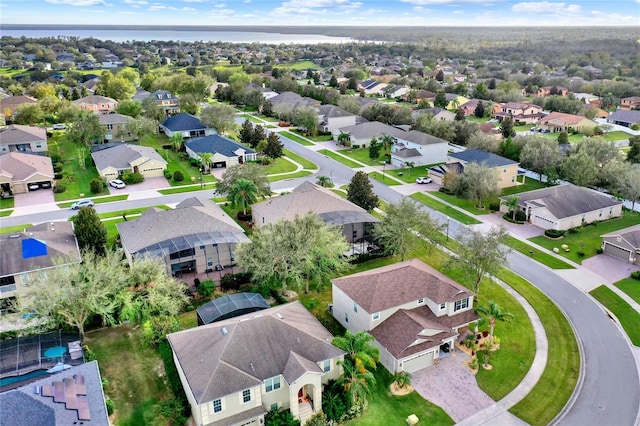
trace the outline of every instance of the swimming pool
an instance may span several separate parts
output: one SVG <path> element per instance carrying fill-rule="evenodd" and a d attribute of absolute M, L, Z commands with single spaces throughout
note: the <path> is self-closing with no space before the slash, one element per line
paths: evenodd
<path fill-rule="evenodd" d="M 37 370 L 19 376 L 15 376 L 7 377 L 0 379 L 0 387 L 1 387 L 28 380 L 36 378 L 41 376 L 50 375 L 46 370 Z"/>

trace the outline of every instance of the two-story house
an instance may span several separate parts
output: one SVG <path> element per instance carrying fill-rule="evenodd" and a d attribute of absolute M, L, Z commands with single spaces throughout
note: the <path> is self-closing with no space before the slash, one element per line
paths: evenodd
<path fill-rule="evenodd" d="M 101 114 L 99 117 L 99 121 L 104 130 L 104 139 L 109 142 L 114 141 L 130 141 L 134 139 L 133 136 L 126 126 L 128 122 L 133 120 L 133 118 L 129 116 L 116 113 L 111 114 Z"/>
<path fill-rule="evenodd" d="M 408 164 L 412 164 L 416 166 L 446 162 L 448 147 L 448 141 L 417 130 L 404 131 L 400 129 L 396 129 L 391 136 L 395 139 L 391 149 L 391 164 L 397 167 L 402 167 Z"/>
<path fill-rule="evenodd" d="M 500 111 L 495 113 L 495 117 L 500 123 L 506 118 L 512 118 L 514 122 L 519 122 L 531 124 L 537 123 L 540 118 L 544 116 L 542 112 L 542 108 L 534 104 L 513 102 L 508 102 L 503 104 Z"/>
<path fill-rule="evenodd" d="M 281 408 L 290 410 L 291 414 L 303 424 L 315 413 L 322 410 L 322 394 L 324 385 L 341 375 L 340 363 L 346 353 L 330 343 L 333 337 L 322 324 L 298 301 L 167 335 L 178 373 L 191 408 L 192 417 L 195 425 L 235 425 L 258 426 L 264 424 L 264 415 L 270 410 Z"/>
<path fill-rule="evenodd" d="M 623 98 L 621 99 L 620 108 L 622 110 L 627 110 L 640 109 L 640 96 L 633 96 L 629 97 Z"/>
<path fill-rule="evenodd" d="M 322 105 L 317 108 L 318 114 L 318 127 L 321 132 L 333 132 L 342 127 L 351 126 L 356 124 L 356 115 L 349 112 L 339 107 L 332 105 Z"/>
<path fill-rule="evenodd" d="M 403 371 L 413 372 L 432 365 L 435 359 L 446 356 L 453 349 L 456 338 L 462 329 L 479 318 L 473 308 L 474 293 L 417 259 L 413 259 L 332 280 L 333 304 L 332 308 L 333 316 L 345 327 L 353 332 L 368 331 L 375 339 L 375 343 L 380 349 L 380 362 L 392 373 Z"/>
<path fill-rule="evenodd" d="M 72 103 L 80 108 L 80 109 L 90 111 L 101 114 L 107 114 L 115 112 L 118 104 L 116 100 L 111 98 L 98 95 L 92 95 L 85 97 L 72 101 Z"/>
<path fill-rule="evenodd" d="M 158 90 L 148 95 L 153 98 L 157 103 L 164 111 L 166 115 L 172 115 L 180 113 L 180 109 L 179 100 L 178 96 L 166 90 Z"/>

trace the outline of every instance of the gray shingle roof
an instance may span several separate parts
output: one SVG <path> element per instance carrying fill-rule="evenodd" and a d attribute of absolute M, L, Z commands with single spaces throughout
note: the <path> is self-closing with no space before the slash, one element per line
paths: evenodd
<path fill-rule="evenodd" d="M 113 103 L 118 103 L 115 99 L 98 95 L 91 95 L 86 97 L 84 97 L 71 102 L 77 105 L 86 104 L 94 105 L 92 104 Z"/>
<path fill-rule="evenodd" d="M 640 249 L 640 225 L 636 225 L 631 227 L 630 227 L 603 235 L 601 237 L 620 237 L 627 241 L 631 246 L 636 248 L 636 250 Z"/>
<path fill-rule="evenodd" d="M 495 154 L 477 149 L 470 149 L 472 150 L 467 150 L 456 153 L 449 154 L 450 157 L 457 159 L 466 163 L 475 163 L 479 164 L 484 163 L 489 167 L 500 167 L 518 164 L 517 162 L 500 156 Z"/>
<path fill-rule="evenodd" d="M 15 125 L 13 124 L 0 131 L 0 144 L 6 145 L 42 141 L 47 141 L 46 129 L 38 127 L 22 125 Z"/>
<path fill-rule="evenodd" d="M 536 205 L 543 206 L 552 214 L 559 219 L 565 218 L 587 213 L 596 210 L 615 206 L 622 203 L 615 200 L 609 196 L 594 190 L 570 184 L 566 184 L 517 194 L 520 198 L 519 205 L 524 206 L 528 203 L 535 203 Z"/>
<path fill-rule="evenodd" d="M 109 167 L 113 167 L 119 170 L 124 170 L 131 169 L 131 163 L 141 158 L 146 158 L 147 160 L 154 160 L 166 164 L 168 163 L 153 148 L 137 145 L 125 143 L 115 143 L 104 149 L 100 149 L 93 151 L 91 155 L 98 170 L 103 170 Z"/>
<path fill-rule="evenodd" d="M 206 128 L 197 117 L 187 113 L 181 113 L 169 117 L 161 124 L 166 128 L 173 132 L 178 131 L 205 130 Z"/>
<path fill-rule="evenodd" d="M 0 155 L 0 174 L 10 177 L 14 181 L 22 181 L 27 179 L 37 173 L 52 179 L 54 178 L 54 172 L 51 158 L 43 154 L 19 152 L 6 152 Z"/>
<path fill-rule="evenodd" d="M 191 139 L 184 144 L 187 147 L 196 153 L 202 152 L 215 154 L 218 153 L 228 157 L 235 157 L 238 155 L 234 152 L 239 149 L 243 149 L 246 153 L 251 154 L 256 153 L 253 150 L 225 137 L 215 134 Z"/>
<path fill-rule="evenodd" d="M 354 116 L 354 114 L 334 105 L 322 105 L 317 108 L 319 114 L 324 116 L 324 119 L 335 117 L 345 117 Z"/>
<path fill-rule="evenodd" d="M 373 137 L 379 137 L 383 135 L 388 135 L 400 139 L 410 141 L 417 144 L 424 145 L 440 143 L 448 143 L 447 141 L 419 131 L 413 130 L 406 131 L 377 121 L 373 121 L 340 128 L 340 132 L 347 133 L 356 139 L 369 139 Z"/>
<path fill-rule="evenodd" d="M 611 121 L 615 121 L 627 123 L 631 124 L 636 123 L 640 123 L 640 111 L 634 110 L 617 110 L 609 115 L 608 120 Z"/>
<path fill-rule="evenodd" d="M 133 120 L 133 118 L 129 116 L 117 113 L 111 114 L 101 114 L 99 117 L 99 121 L 101 125 L 116 124 L 123 124 L 129 121 Z"/>
<path fill-rule="evenodd" d="M 312 314 L 308 312 L 300 302 L 293 302 L 254 313 L 171 334 L 167 336 L 197 403 L 201 404 L 260 384 L 266 379 L 286 373 L 285 378 L 289 384 L 306 371 L 321 372 L 316 363 L 344 355 L 343 351 L 330 344 L 333 337 Z"/>
<path fill-rule="evenodd" d="M 207 244 L 239 243 L 249 241 L 242 228 L 221 209 L 218 205 L 203 197 L 192 197 L 177 205 L 175 209 L 169 210 L 150 209 L 145 211 L 140 218 L 119 223 L 116 225 L 121 238 L 122 244 L 130 253 L 139 254 L 147 253 L 153 256 L 165 255 L 169 252 L 177 251 L 177 247 L 187 248 Z"/>

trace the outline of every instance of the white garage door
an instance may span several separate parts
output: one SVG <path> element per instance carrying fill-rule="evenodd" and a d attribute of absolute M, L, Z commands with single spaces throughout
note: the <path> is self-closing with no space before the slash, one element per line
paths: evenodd
<path fill-rule="evenodd" d="M 430 352 L 421 354 L 407 360 L 403 362 L 403 366 L 402 369 L 410 373 L 414 372 L 432 365 L 434 358 L 434 352 L 432 351 Z"/>
<path fill-rule="evenodd" d="M 605 247 L 605 253 L 625 261 L 628 262 L 630 257 L 631 251 L 615 246 L 611 244 L 606 244 Z"/>

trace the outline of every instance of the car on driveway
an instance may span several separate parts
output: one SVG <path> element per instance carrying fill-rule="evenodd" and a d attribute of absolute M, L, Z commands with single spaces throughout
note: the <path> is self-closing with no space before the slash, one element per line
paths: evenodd
<path fill-rule="evenodd" d="M 62 130 L 67 129 L 67 125 L 58 123 L 59 124 L 53 124 L 52 129 L 55 130 Z"/>
<path fill-rule="evenodd" d="M 419 177 L 416 179 L 416 183 L 421 184 L 427 184 L 432 182 L 432 179 L 428 177 Z"/>
<path fill-rule="evenodd" d="M 94 206 L 94 202 L 92 200 L 88 199 L 84 199 L 76 202 L 71 205 L 71 209 L 76 210 L 80 209 L 82 207 L 92 207 Z"/>
<path fill-rule="evenodd" d="M 28 188 L 31 192 L 32 191 L 40 189 L 40 185 L 37 183 L 32 183 L 28 184 Z"/>
<path fill-rule="evenodd" d="M 120 189 L 125 188 L 126 185 L 122 180 L 118 179 L 114 179 L 116 180 L 111 180 L 109 183 L 109 185 L 115 188 Z"/>

